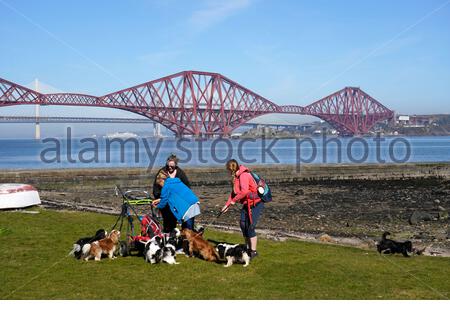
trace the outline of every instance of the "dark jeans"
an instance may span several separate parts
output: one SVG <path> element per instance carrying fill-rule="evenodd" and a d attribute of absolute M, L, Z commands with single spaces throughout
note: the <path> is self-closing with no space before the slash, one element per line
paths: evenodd
<path fill-rule="evenodd" d="M 254 223 L 250 223 L 250 221 L 248 213 L 248 206 L 245 204 L 241 210 L 240 226 L 242 233 L 245 238 L 251 238 L 256 236 L 256 234 L 255 229 L 261 215 L 264 207 L 264 204 L 261 200 L 255 207 L 251 207 L 252 217 L 252 222 Z"/>
<path fill-rule="evenodd" d="M 162 215 L 163 221 L 163 232 L 165 233 L 169 233 L 174 229 L 176 228 L 177 224 L 177 220 L 171 211 L 169 206 L 167 206 L 160 210 Z M 192 230 L 193 230 L 195 219 L 196 218 L 192 218 L 182 223 L 182 228 L 186 228 Z"/>
<path fill-rule="evenodd" d="M 195 217 L 194 217 L 192 218 L 191 218 L 187 220 L 182 223 L 182 227 L 183 229 L 186 228 L 191 230 L 195 229 L 194 228 Z"/>

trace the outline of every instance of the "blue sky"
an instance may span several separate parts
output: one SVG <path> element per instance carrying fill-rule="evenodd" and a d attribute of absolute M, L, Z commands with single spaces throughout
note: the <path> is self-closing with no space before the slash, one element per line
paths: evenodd
<path fill-rule="evenodd" d="M 98 1 L 48 1 L 0 0 L 0 30 L 3 38 L 0 44 L 0 77 L 28 86 L 35 78 L 59 90 L 100 95 L 183 70 L 201 70 L 219 72 L 279 104 L 308 104 L 345 86 L 358 86 L 387 106 L 401 113 L 448 113 L 450 108 L 450 0 L 343 1 L 209 0 L 187 1 L 170 0 Z M 42 113 L 53 115 L 82 115 L 133 116 L 109 109 L 91 110 L 68 107 L 45 107 Z M 33 114 L 33 107 L 16 107 L 0 109 L 0 114 Z M 1 137 L 9 126 L 3 126 Z"/>

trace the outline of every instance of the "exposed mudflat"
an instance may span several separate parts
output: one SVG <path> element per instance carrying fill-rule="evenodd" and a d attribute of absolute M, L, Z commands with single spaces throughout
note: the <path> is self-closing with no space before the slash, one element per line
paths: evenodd
<path fill-rule="evenodd" d="M 430 178 L 422 179 L 368 181 L 363 180 L 300 182 L 293 184 L 281 184 L 273 186 L 274 202 L 267 204 L 259 224 L 260 228 L 281 232 L 281 234 L 301 234 L 316 235 L 318 239 L 325 233 L 331 236 L 332 240 L 322 239 L 326 242 L 343 242 L 337 239 L 356 237 L 369 245 L 385 231 L 390 231 L 394 238 L 401 240 L 411 240 L 420 248 L 432 244 L 450 248 L 450 235 L 448 214 L 450 190 L 450 181 Z M 209 186 L 197 189 L 203 200 L 204 208 L 209 211 L 217 210 L 223 202 L 226 188 Z M 233 224 L 238 226 L 238 209 L 219 218 L 216 222 L 224 225 Z M 414 213 L 416 218 L 410 218 Z"/>

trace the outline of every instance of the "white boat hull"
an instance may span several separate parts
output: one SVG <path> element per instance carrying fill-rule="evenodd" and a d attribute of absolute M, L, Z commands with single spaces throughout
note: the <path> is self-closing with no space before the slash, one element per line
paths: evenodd
<path fill-rule="evenodd" d="M 9 209 L 22 208 L 41 204 L 41 202 L 38 191 L 34 187 L 30 185 L 22 184 L 0 184 L 0 209 Z"/>

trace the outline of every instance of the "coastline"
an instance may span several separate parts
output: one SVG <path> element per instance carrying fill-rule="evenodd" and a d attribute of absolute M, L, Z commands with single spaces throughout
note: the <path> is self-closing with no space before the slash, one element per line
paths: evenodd
<path fill-rule="evenodd" d="M 450 162 L 436 162 L 434 163 L 407 163 L 395 164 L 391 163 L 379 164 L 349 164 L 345 163 L 337 164 L 332 163 L 326 164 L 303 164 L 299 165 L 283 164 L 248 165 L 262 174 L 266 180 L 275 182 L 292 181 L 307 179 L 333 179 L 337 180 L 344 179 L 381 179 L 415 177 L 429 177 L 450 178 Z M 125 176 L 138 179 L 148 175 L 155 175 L 160 166 L 156 166 L 150 169 L 146 167 L 131 167 L 125 168 L 121 167 L 77 168 L 35 169 L 3 169 L 0 173 L 0 181 L 8 179 L 37 179 L 37 181 L 58 180 L 66 178 L 74 178 L 99 180 L 111 178 L 119 179 Z M 223 166 L 215 166 L 193 167 L 180 165 L 186 171 L 191 172 L 195 177 L 194 181 L 206 183 L 210 180 L 214 182 L 219 182 L 226 176 Z"/>

